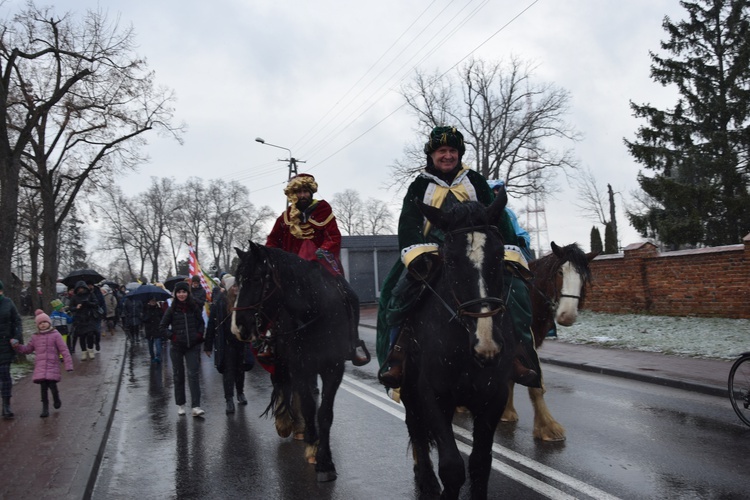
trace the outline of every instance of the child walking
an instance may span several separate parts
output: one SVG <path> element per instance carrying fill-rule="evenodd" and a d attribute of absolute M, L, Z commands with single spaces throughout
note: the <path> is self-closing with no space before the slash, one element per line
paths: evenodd
<path fill-rule="evenodd" d="M 36 353 L 34 365 L 33 382 L 41 385 L 42 411 L 40 417 L 44 418 L 49 416 L 48 390 L 52 393 L 54 409 L 58 409 L 62 406 L 57 385 L 61 378 L 59 355 L 62 354 L 66 370 L 69 372 L 73 370 L 73 364 L 71 355 L 60 333 L 53 327 L 49 316 L 39 309 L 35 313 L 35 320 L 38 331 L 26 346 L 21 344 L 15 339 L 11 339 L 11 343 L 16 351 L 25 354 Z"/>

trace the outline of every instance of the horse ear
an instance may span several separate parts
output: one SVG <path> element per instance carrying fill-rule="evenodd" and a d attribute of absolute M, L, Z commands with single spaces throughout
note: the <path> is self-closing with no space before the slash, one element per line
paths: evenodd
<path fill-rule="evenodd" d="M 553 254 L 559 258 L 563 258 L 562 250 L 553 240 L 551 243 L 551 248 L 553 252 Z"/>
<path fill-rule="evenodd" d="M 493 202 L 487 209 L 487 213 L 490 221 L 494 222 L 500 220 L 500 217 L 504 210 L 507 204 L 508 199 L 507 194 L 504 188 L 502 188 Z"/>
<path fill-rule="evenodd" d="M 247 253 L 241 250 L 240 248 L 234 247 L 235 250 L 240 260 L 244 260 Z"/>
<path fill-rule="evenodd" d="M 441 227 L 443 221 L 444 215 L 442 211 L 438 208 L 425 204 L 416 197 L 414 201 L 417 206 L 420 212 L 433 224 L 437 227 Z"/>

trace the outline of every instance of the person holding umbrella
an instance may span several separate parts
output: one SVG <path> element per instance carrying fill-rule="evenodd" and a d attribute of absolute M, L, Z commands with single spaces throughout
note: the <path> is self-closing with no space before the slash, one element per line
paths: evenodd
<path fill-rule="evenodd" d="M 101 319 L 98 314 L 99 304 L 96 298 L 85 281 L 81 280 L 76 283 L 74 287 L 74 294 L 71 298 L 70 305 L 70 310 L 73 316 L 73 324 L 76 337 L 80 339 L 81 357 L 81 361 L 96 359 L 94 349 L 97 323 L 101 323 Z"/>

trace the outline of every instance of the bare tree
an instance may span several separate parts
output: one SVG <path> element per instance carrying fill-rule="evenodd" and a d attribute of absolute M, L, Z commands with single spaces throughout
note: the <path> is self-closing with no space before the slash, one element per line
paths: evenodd
<path fill-rule="evenodd" d="M 429 77 L 417 71 L 413 81 L 402 88 L 402 93 L 410 109 L 417 118 L 418 132 L 421 137 L 435 126 L 456 125 L 464 134 L 467 152 L 464 162 L 470 164 L 485 177 L 503 179 L 509 194 L 517 197 L 550 190 L 557 173 L 578 168 L 571 149 L 557 149 L 562 141 L 578 141 L 581 135 L 565 121 L 570 97 L 568 92 L 554 85 L 535 82 L 531 65 L 514 57 L 505 65 L 472 59 L 453 76 L 435 74 Z M 413 175 L 416 166 L 398 162 L 392 166 L 394 185 L 403 185 L 405 180 Z M 413 146 L 409 148 L 410 161 L 419 156 L 419 148 Z M 422 152 L 419 168 L 423 166 L 424 156 Z M 456 88 L 460 88 L 461 96 L 457 95 Z"/>
<path fill-rule="evenodd" d="M 616 210 L 614 196 L 615 193 L 610 184 L 607 184 L 606 196 L 598 184 L 596 179 L 591 169 L 587 169 L 577 177 L 577 187 L 580 201 L 575 204 L 586 217 L 605 226 L 609 226 L 617 247 L 617 242 L 619 241 L 616 218 Z"/>
<path fill-rule="evenodd" d="M 192 243 L 200 262 L 199 249 L 201 240 L 208 218 L 208 209 L 209 197 L 218 195 L 207 191 L 202 179 L 198 178 L 190 178 L 183 186 L 180 194 L 179 201 L 180 210 L 175 213 L 176 221 L 180 226 L 187 243 Z"/>
<path fill-rule="evenodd" d="M 373 198 L 369 198 L 364 205 L 363 221 L 364 225 L 364 233 L 373 235 L 388 234 L 393 234 L 393 224 L 394 218 L 386 203 L 380 200 Z"/>
<path fill-rule="evenodd" d="M 351 189 L 347 189 L 343 192 L 334 194 L 331 203 L 336 220 L 340 230 L 348 235 L 355 235 L 362 234 L 363 220 L 363 213 L 362 204 L 359 193 L 355 190 Z"/>
<path fill-rule="evenodd" d="M 44 270 L 40 275 L 45 302 L 53 297 L 59 262 L 56 245 L 61 225 L 79 194 L 121 171 L 134 168 L 146 159 L 141 153 L 144 133 L 156 129 L 179 139 L 182 128 L 171 126 L 174 96 L 169 90 L 155 86 L 153 73 L 148 70 L 145 62 L 133 53 L 133 28 L 123 29 L 100 12 L 88 11 L 79 24 L 69 15 L 58 16 L 49 8 L 38 8 L 29 0 L 24 11 L 0 26 L 0 59 L 3 71 L 0 89 L 0 133 L 0 168 L 4 177 L 0 203 L 0 233 L 15 235 L 16 224 L 14 190 L 17 194 L 20 167 L 26 169 L 32 179 L 29 186 L 39 191 L 41 203 Z M 6 250 L 0 250 L 0 277 L 6 277 L 10 260 L 5 258 Z"/>

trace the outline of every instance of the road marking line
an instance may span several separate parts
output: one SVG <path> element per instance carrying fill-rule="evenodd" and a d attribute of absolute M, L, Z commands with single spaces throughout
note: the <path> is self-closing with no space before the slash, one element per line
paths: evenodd
<path fill-rule="evenodd" d="M 605 500 L 617 500 L 619 498 L 595 487 L 498 444 L 493 443 L 493 452 L 570 488 L 580 492 L 590 497 Z M 401 420 L 405 420 L 405 413 L 402 406 L 388 397 L 384 390 L 377 390 L 366 384 L 345 375 L 341 387 L 353 395 L 377 407 Z M 576 498 L 521 471 L 493 457 L 492 468 L 531 489 L 551 499 L 559 500 Z M 453 424 L 454 433 L 471 444 L 472 440 L 471 432 Z M 468 456 L 471 451 L 471 447 L 462 441 L 457 441 L 458 448 Z"/>

